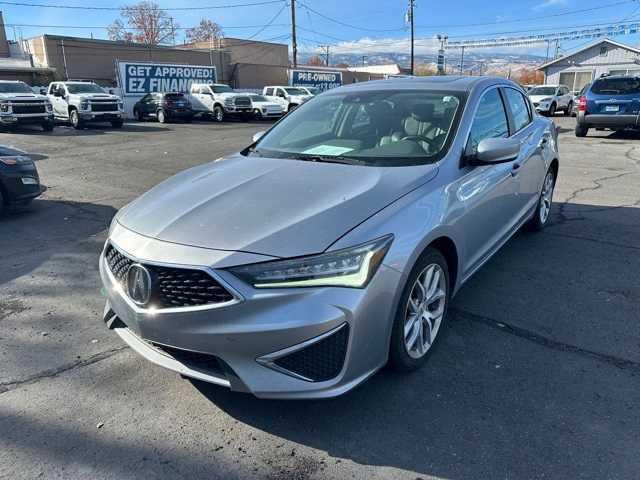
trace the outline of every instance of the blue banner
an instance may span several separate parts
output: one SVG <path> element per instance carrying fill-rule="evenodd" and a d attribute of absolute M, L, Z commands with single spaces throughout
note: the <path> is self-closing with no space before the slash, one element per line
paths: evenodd
<path fill-rule="evenodd" d="M 291 85 L 294 86 L 315 87 L 322 91 L 323 91 L 342 86 L 342 72 L 331 72 L 311 70 L 291 70 Z"/>
<path fill-rule="evenodd" d="M 152 92 L 180 92 L 187 93 L 192 83 L 200 83 L 211 84 L 216 83 L 216 71 L 215 66 L 203 66 L 170 64 L 140 63 L 118 62 L 118 73 L 121 91 L 123 96 L 138 96 Z"/>

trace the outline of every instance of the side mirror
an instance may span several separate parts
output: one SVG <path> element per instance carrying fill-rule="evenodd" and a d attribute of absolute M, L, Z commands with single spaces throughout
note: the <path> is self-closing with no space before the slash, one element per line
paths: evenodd
<path fill-rule="evenodd" d="M 260 132 L 255 133 L 252 138 L 253 143 L 255 143 L 262 138 L 262 137 L 265 133 L 265 131 L 258 131 Z"/>
<path fill-rule="evenodd" d="M 510 138 L 488 138 L 482 140 L 479 144 L 471 164 L 493 164 L 510 162 L 516 159 L 520 152 L 521 146 L 520 141 Z"/>

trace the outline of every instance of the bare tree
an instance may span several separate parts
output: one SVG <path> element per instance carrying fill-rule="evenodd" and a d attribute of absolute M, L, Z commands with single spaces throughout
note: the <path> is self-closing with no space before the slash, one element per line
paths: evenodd
<path fill-rule="evenodd" d="M 208 41 L 222 37 L 223 33 L 222 29 L 219 24 L 209 19 L 201 19 L 200 23 L 194 27 L 186 30 L 186 38 L 188 43 L 191 43 Z"/>
<path fill-rule="evenodd" d="M 152 45 L 171 43 L 175 41 L 175 31 L 178 26 L 171 17 L 152 0 L 143 0 L 136 4 L 122 8 L 120 12 L 120 18 L 117 19 L 109 26 L 108 33 L 110 40 L 122 40 L 130 42 L 137 42 Z"/>

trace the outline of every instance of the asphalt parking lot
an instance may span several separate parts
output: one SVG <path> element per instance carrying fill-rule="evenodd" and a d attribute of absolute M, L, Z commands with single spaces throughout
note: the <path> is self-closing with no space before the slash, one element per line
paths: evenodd
<path fill-rule="evenodd" d="M 562 159 L 551 224 L 542 234 L 519 233 L 459 292 L 451 307 L 451 326 L 427 367 L 404 377 L 384 370 L 354 391 L 337 399 L 313 402 L 266 401 L 185 379 L 143 360 L 104 327 L 97 261 L 110 220 L 118 208 L 172 174 L 247 146 L 253 133 L 268 126 L 263 123 L 126 124 L 122 131 L 94 128 L 78 132 L 63 126 L 48 134 L 26 130 L 14 134 L 0 133 L 0 143 L 34 152 L 42 180 L 50 189 L 26 211 L 13 212 L 0 221 L 0 478 L 45 478 L 396 479 L 626 479 L 639 478 L 640 462 L 640 135 L 593 132 L 586 140 L 573 137 L 574 119 L 558 117 Z"/>

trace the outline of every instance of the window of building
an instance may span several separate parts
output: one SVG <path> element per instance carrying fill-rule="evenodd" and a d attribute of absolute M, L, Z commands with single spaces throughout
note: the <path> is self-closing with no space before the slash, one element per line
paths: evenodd
<path fill-rule="evenodd" d="M 607 46 L 605 45 L 604 45 L 600 47 L 600 56 L 605 57 L 603 56 L 607 56 L 608 50 Z"/>

